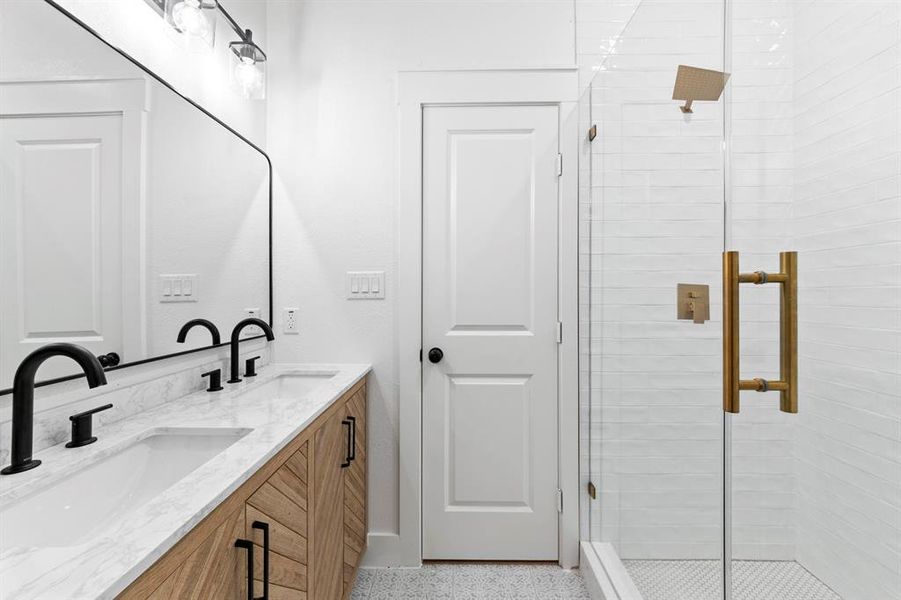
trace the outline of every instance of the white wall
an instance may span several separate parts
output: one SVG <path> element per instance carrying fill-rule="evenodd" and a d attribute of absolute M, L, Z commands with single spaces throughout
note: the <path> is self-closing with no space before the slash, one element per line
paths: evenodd
<path fill-rule="evenodd" d="M 793 2 L 796 33 L 793 120 L 795 137 L 793 222 L 800 268 L 799 343 L 801 390 L 795 447 L 798 488 L 798 561 L 848 600 L 897 598 L 901 592 L 901 317 L 901 4 L 894 1 L 855 1 L 807 0 Z"/>
<path fill-rule="evenodd" d="M 216 45 L 209 54 L 198 54 L 187 51 L 182 38 L 143 0 L 59 0 L 59 4 L 96 31 L 106 40 L 129 54 L 176 88 L 259 145 L 265 145 L 266 117 L 266 101 L 250 101 L 242 98 L 229 90 L 229 51 L 226 45 L 237 38 L 220 15 L 217 20 Z M 266 0 L 230 0 L 225 6 L 242 27 L 252 29 L 255 41 L 266 51 Z"/>
<path fill-rule="evenodd" d="M 521 1 L 312 1 L 269 3 L 269 149 L 276 167 L 276 314 L 285 306 L 300 306 L 300 336 L 277 339 L 276 360 L 365 361 L 375 365 L 370 387 L 370 529 L 377 534 L 397 534 L 398 525 L 398 440 L 397 358 L 400 352 L 418 354 L 419 348 L 398 348 L 395 279 L 397 258 L 396 229 L 398 176 L 396 87 L 398 70 L 465 69 L 573 66 L 575 62 L 573 8 L 571 0 Z M 387 300 L 346 302 L 344 272 L 358 269 L 387 271 Z M 374 545 L 366 560 L 377 563 L 383 558 Z"/>

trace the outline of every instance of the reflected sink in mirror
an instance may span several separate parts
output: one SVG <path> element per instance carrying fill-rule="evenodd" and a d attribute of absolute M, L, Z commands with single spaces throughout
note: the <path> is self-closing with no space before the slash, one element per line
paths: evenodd
<path fill-rule="evenodd" d="M 104 528 L 122 519 L 171 487 L 187 475 L 232 445 L 252 430 L 245 428 L 161 428 L 152 430 L 114 454 L 100 459 L 0 510 L 0 546 L 3 550 L 19 547 L 60 547 L 75 546 L 103 533 Z"/>
<path fill-rule="evenodd" d="M 285 373 L 266 383 L 245 392 L 261 395 L 274 400 L 283 399 L 297 399 L 306 397 L 333 378 L 338 372 L 312 373 Z"/>

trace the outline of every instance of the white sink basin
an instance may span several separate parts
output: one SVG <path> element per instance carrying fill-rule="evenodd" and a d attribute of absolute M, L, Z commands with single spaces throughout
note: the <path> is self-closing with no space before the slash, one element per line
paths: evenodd
<path fill-rule="evenodd" d="M 337 374 L 334 372 L 312 374 L 302 373 L 285 373 L 262 385 L 247 392 L 261 395 L 274 400 L 283 399 L 296 399 L 306 397 Z"/>
<path fill-rule="evenodd" d="M 239 428 L 161 428 L 152 430 L 114 454 L 107 456 L 0 510 L 0 546 L 3 550 L 19 547 L 66 547 L 80 544 L 103 532 L 106 527 L 117 522 L 169 488 L 191 472 L 236 442 L 252 430 Z"/>

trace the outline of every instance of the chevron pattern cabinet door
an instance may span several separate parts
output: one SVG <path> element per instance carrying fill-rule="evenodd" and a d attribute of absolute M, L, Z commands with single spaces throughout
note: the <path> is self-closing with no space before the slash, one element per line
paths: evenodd
<path fill-rule="evenodd" d="M 314 433 L 313 444 L 312 476 L 313 480 L 313 511 L 312 584 L 315 600 L 341 600 L 343 593 L 343 535 L 342 531 L 344 514 L 343 499 L 344 488 L 342 464 L 347 456 L 347 431 L 342 423 L 345 419 L 345 413 L 340 411 L 335 414 Z"/>
<path fill-rule="evenodd" d="M 255 577 L 255 596 L 262 596 L 263 554 L 263 536 L 261 531 L 252 527 L 254 520 L 269 524 L 270 542 L 270 560 L 269 569 L 271 598 L 304 599 L 308 598 L 308 450 L 309 442 L 305 442 L 272 476 L 250 496 L 246 504 L 246 526 L 245 537 L 254 541 Z"/>
<path fill-rule="evenodd" d="M 214 530 L 201 544 L 148 598 L 152 600 L 169 600 L 175 598 L 182 600 L 205 600 L 211 598 L 246 598 L 245 577 L 245 559 L 244 551 L 234 547 L 234 541 L 244 535 L 244 509 L 235 512 L 221 525 Z"/>
<path fill-rule="evenodd" d="M 364 386 L 347 401 L 345 414 L 354 418 L 356 427 L 354 459 L 344 473 L 344 563 L 343 567 L 344 597 L 349 597 L 353 586 L 358 565 L 366 545 L 367 523 L 367 465 L 366 448 L 367 414 L 366 391 Z"/>

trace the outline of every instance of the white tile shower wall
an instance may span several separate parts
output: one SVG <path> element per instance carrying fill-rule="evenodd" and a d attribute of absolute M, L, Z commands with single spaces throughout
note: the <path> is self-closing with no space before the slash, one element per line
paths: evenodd
<path fill-rule="evenodd" d="M 631 19 L 591 86 L 593 121 L 599 125 L 599 136 L 593 145 L 591 204 L 591 318 L 592 438 L 592 471 L 601 493 L 592 506 L 592 536 L 614 544 L 622 558 L 717 558 L 721 553 L 722 427 L 719 387 L 720 333 L 717 280 L 723 237 L 722 104 L 698 104 L 694 115 L 684 117 L 670 97 L 677 64 L 683 63 L 721 69 L 723 57 L 722 3 L 712 2 L 644 2 Z M 714 319 L 703 325 L 675 321 L 675 289 L 678 282 L 710 284 Z"/>
<path fill-rule="evenodd" d="M 208 381 L 200 374 L 220 367 L 225 375 L 228 368 L 229 349 L 225 347 L 127 368 L 107 373 L 108 385 L 89 390 L 83 378 L 35 389 L 34 441 L 34 453 L 69 440 L 71 430 L 70 415 L 111 402 L 114 407 L 95 416 L 94 426 L 96 435 L 101 436 L 103 424 L 112 423 L 205 388 Z M 11 395 L 0 396 L 0 465 L 9 464 L 11 423 Z M 264 366 L 270 362 L 269 346 L 261 342 L 242 343 L 241 357 L 260 354 L 261 358 L 257 365 Z"/>
<path fill-rule="evenodd" d="M 798 560 L 847 600 L 898 598 L 901 588 L 901 304 L 901 4 L 893 0 L 797 1 L 793 3 L 796 34 L 793 119 L 795 136 L 793 225 L 800 258 L 799 352 L 801 393 L 795 446 L 798 505 Z"/>

